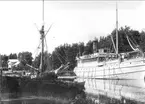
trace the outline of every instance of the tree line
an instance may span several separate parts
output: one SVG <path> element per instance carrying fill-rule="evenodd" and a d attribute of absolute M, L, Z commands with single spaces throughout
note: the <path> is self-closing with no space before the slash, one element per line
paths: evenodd
<path fill-rule="evenodd" d="M 86 55 L 94 53 L 93 47 L 94 49 L 94 42 L 95 44 L 95 48 L 98 49 L 104 48 L 109 49 L 109 52 L 115 52 L 115 50 L 113 46 L 113 43 L 112 40 L 116 46 L 115 40 L 116 42 L 116 31 L 115 29 L 107 36 L 102 36 L 99 38 L 94 37 L 94 40 L 89 40 L 86 44 L 83 42 L 68 44 L 66 43 L 55 48 L 53 52 L 51 54 L 47 52 L 44 53 L 44 68 L 43 66 L 44 71 L 46 71 L 56 69 L 62 64 L 68 64 L 66 63 L 70 62 L 70 70 L 73 70 L 76 65 L 76 57 L 79 56 Z M 119 53 L 132 51 L 132 49 L 129 44 L 127 40 L 127 34 L 134 44 L 139 45 L 143 52 L 144 50 L 145 52 L 145 32 L 143 31 L 139 32 L 138 30 L 131 29 L 130 27 L 126 26 L 118 29 L 118 43 Z M 23 63 L 24 62 L 36 68 L 39 68 L 40 64 L 41 52 L 34 60 L 32 57 L 32 53 L 30 52 L 20 52 L 18 55 L 14 53 L 7 56 L 6 55 L 2 55 L 2 61 L 3 59 L 5 63 L 6 61 L 7 63 L 8 59 L 17 59 L 21 62 Z"/>

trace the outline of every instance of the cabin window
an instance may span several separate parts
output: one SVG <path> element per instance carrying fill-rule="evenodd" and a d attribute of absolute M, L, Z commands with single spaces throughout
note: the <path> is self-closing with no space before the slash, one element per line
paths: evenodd
<path fill-rule="evenodd" d="M 101 62 L 105 61 L 105 57 L 99 57 L 98 60 L 98 62 Z"/>

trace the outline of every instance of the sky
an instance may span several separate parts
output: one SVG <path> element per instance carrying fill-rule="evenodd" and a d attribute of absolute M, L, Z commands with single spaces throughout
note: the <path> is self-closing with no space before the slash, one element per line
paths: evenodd
<path fill-rule="evenodd" d="M 116 1 L 100 1 L 96 0 L 90 1 L 50 1 L 46 0 L 44 4 L 44 19 L 45 31 L 47 31 L 51 24 L 53 24 L 49 32 L 46 37 L 47 43 L 47 51 L 51 53 L 54 49 L 56 47 L 62 44 L 66 43 L 70 44 L 78 42 L 87 42 L 94 39 L 95 37 L 99 38 L 101 36 L 106 36 L 110 34 L 115 28 L 116 24 Z M 34 56 L 40 51 L 36 50 L 40 42 L 40 35 L 38 29 L 40 30 L 43 22 L 42 19 L 42 1 L 14 1 L 0 1 L 0 54 L 4 54 L 17 53 L 21 52 L 26 51 L 32 52 L 33 56 Z M 145 1 L 123 1 L 118 1 L 118 17 L 119 27 L 127 25 L 128 26 L 139 31 L 145 30 Z"/>

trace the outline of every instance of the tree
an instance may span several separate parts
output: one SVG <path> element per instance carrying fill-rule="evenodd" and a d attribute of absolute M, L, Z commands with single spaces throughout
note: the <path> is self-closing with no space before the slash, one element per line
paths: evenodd
<path fill-rule="evenodd" d="M 143 51 L 144 53 L 145 51 L 145 32 L 143 30 L 140 34 L 140 46 Z"/>
<path fill-rule="evenodd" d="M 1 56 L 2 62 L 2 67 L 8 67 L 8 56 L 7 55 L 3 55 Z"/>
<path fill-rule="evenodd" d="M 8 56 L 9 58 L 10 59 L 17 59 L 17 54 L 16 53 L 12 53 Z"/>
<path fill-rule="evenodd" d="M 84 49 L 84 53 L 83 54 L 85 55 L 94 53 L 93 52 L 93 42 L 91 41 L 89 41 L 86 45 Z"/>
<path fill-rule="evenodd" d="M 79 56 L 83 56 L 82 55 L 84 51 L 84 49 L 85 47 L 83 42 L 81 42 L 78 44 L 79 52 Z"/>
<path fill-rule="evenodd" d="M 76 43 L 74 43 L 71 45 L 67 44 L 61 45 L 55 48 L 55 49 L 52 54 L 52 63 L 53 69 L 56 69 L 62 65 L 60 64 L 67 64 L 69 61 L 70 65 L 70 70 L 71 70 L 75 67 L 76 63 L 76 57 L 79 53 L 82 54 L 84 49 L 84 43 L 78 43 L 80 44 Z"/>
<path fill-rule="evenodd" d="M 32 58 L 33 60 L 32 55 L 32 53 L 30 52 L 20 52 L 18 55 L 18 59 L 20 62 L 24 62 L 30 65 L 32 64 Z"/>

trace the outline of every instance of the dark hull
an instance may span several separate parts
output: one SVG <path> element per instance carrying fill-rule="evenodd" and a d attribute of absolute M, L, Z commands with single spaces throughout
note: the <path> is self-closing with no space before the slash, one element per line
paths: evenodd
<path fill-rule="evenodd" d="M 36 93 L 38 89 L 43 89 L 43 86 L 47 86 L 49 90 L 52 86 L 52 88 L 57 87 L 58 87 L 62 89 L 66 89 L 70 90 L 71 89 L 75 89 L 81 91 L 85 90 L 84 89 L 84 83 L 85 82 L 81 83 L 70 81 L 63 81 L 58 79 L 57 76 L 56 76 L 51 73 L 52 74 L 48 73 L 50 74 L 43 75 L 40 77 L 35 78 L 31 79 L 30 77 L 21 77 L 3 76 L 2 79 L 2 85 L 1 87 L 4 93 L 11 93 L 16 92 L 14 93 L 21 92 L 30 92 L 34 90 L 35 89 L 34 93 L 35 91 Z M 59 92 L 62 91 L 61 89 Z"/>

